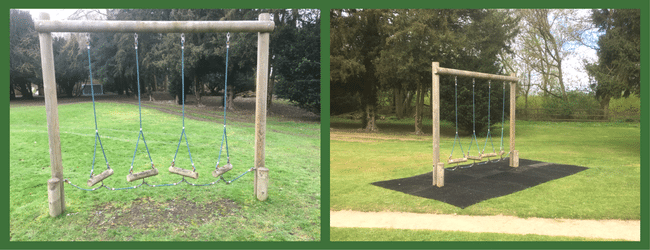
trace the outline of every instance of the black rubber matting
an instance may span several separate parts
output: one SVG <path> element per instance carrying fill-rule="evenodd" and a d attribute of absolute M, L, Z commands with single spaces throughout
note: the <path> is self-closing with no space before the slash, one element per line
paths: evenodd
<path fill-rule="evenodd" d="M 406 178 L 375 182 L 371 184 L 381 187 L 425 198 L 438 200 L 458 207 L 464 208 L 485 200 L 506 195 L 532 187 L 548 181 L 568 176 L 587 169 L 586 167 L 549 163 L 524 159 L 520 159 L 520 166 L 516 168 L 509 167 L 508 158 L 502 161 L 489 163 L 480 165 L 476 164 L 469 168 L 462 168 L 470 165 L 462 165 L 453 170 L 449 168 L 445 169 L 444 187 L 438 187 L 432 186 L 432 172 Z"/>

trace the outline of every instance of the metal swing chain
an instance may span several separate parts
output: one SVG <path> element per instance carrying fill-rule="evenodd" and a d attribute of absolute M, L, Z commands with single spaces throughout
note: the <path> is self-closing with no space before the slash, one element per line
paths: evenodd
<path fill-rule="evenodd" d="M 224 140 L 226 145 L 227 163 L 230 163 L 228 146 L 227 139 L 227 128 L 226 124 L 227 122 L 226 118 L 227 110 L 227 91 L 228 69 L 229 47 L 230 43 L 229 41 L 230 35 L 229 31 L 226 36 L 227 39 L 226 44 L 226 65 L 225 72 L 224 95 L 224 120 L 222 140 L 220 148 L 220 150 L 217 162 L 215 169 L 218 169 L 219 164 L 222 153 L 224 142 Z"/>
<path fill-rule="evenodd" d="M 139 116 L 139 123 L 140 127 L 139 132 L 138 139 L 136 143 L 136 147 L 134 151 L 134 154 L 130 168 L 129 173 L 132 174 L 133 166 L 136 155 L 140 137 L 142 137 L 148 155 L 150 160 L 152 169 L 155 169 L 155 167 L 148 148 L 145 137 L 143 133 L 142 124 L 141 103 L 140 82 L 139 71 L 138 48 L 138 34 L 134 32 L 134 40 L 136 60 L 137 85 L 138 91 Z"/>
<path fill-rule="evenodd" d="M 144 185 L 151 187 L 176 186 L 184 182 L 192 186 L 208 186 L 216 184 L 220 181 L 224 181 L 226 184 L 230 184 L 252 171 L 254 167 L 250 168 L 238 176 L 230 180 L 227 180 L 222 176 L 215 181 L 204 184 L 197 184 L 189 182 L 183 177 L 181 181 L 173 183 L 152 185 L 148 183 L 143 179 L 139 185 L 120 188 L 114 188 L 104 185 L 103 181 L 101 186 L 91 189 L 82 188 L 72 183 L 67 179 L 63 180 L 67 183 L 78 189 L 86 191 L 94 191 L 103 187 L 109 190 L 125 190 L 138 188 Z M 224 96 L 224 132 L 221 147 L 223 150 L 223 143 L 226 142 L 226 150 L 229 164 L 229 158 L 227 141 L 226 130 L 226 110 L 227 86 L 228 53 L 229 45 L 229 39 L 230 35 L 228 32 L 227 37 L 226 70 Z M 146 142 L 142 133 L 141 108 L 139 82 L 139 65 L 138 68 L 138 91 L 140 114 L 140 135 L 142 135 L 146 147 Z M 137 34 L 134 35 L 135 40 L 136 60 L 137 62 Z M 183 134 L 184 132 L 184 98 L 183 100 Z M 182 48 L 184 51 L 184 33 L 181 40 Z M 133 165 L 133 160 L 129 172 L 132 173 Z M 147 148 L 147 152 L 151 161 L 151 157 Z M 220 149 L 219 160 L 222 155 Z M 136 153 L 138 145 L 136 142 Z M 152 160 L 152 169 L 154 166 Z M 134 153 L 134 160 L 135 158 L 135 151 Z M 194 169 L 194 164 L 192 162 L 193 167 Z M 184 79 L 183 81 L 183 87 L 184 85 Z M 187 142 L 187 136 L 186 138 L 186 144 Z M 188 153 L 189 151 L 189 145 L 188 147 Z M 218 160 L 217 167 L 219 162 Z M 182 64 L 184 64 L 183 60 Z M 139 143 L 139 136 L 138 141 Z M 190 158 L 191 160 L 191 153 Z"/>
<path fill-rule="evenodd" d="M 451 159 L 452 158 L 455 147 L 456 141 L 458 138 L 460 149 L 463 155 L 463 159 L 465 156 L 464 150 L 460 141 L 458 125 L 458 103 L 457 96 L 458 98 L 457 83 L 457 76 L 454 77 L 455 85 L 455 117 L 456 121 L 455 128 L 455 130 L 456 128 L 454 141 L 452 146 L 452 150 L 450 154 L 449 159 Z"/>
<path fill-rule="evenodd" d="M 475 78 L 473 78 L 472 81 L 472 100 L 473 106 L 472 104 L 473 110 L 473 131 L 472 138 L 470 142 L 470 146 L 469 146 L 467 155 L 469 156 L 470 155 L 470 151 L 472 146 L 472 142 L 476 141 L 477 152 L 480 154 L 480 151 L 477 138 L 476 139 L 475 128 Z"/>
<path fill-rule="evenodd" d="M 185 36 L 183 32 L 181 35 L 181 41 L 182 57 L 181 62 L 182 66 L 182 75 L 181 79 L 182 83 L 182 130 L 174 157 L 172 162 L 172 166 L 176 165 L 175 164 L 175 160 L 177 156 L 180 146 L 181 141 L 182 143 L 183 136 L 185 136 L 186 145 L 187 147 L 190 160 L 192 166 L 193 172 L 196 172 L 195 165 L 193 162 L 186 133 L 185 132 L 185 101 L 184 68 L 184 50 Z"/>
<path fill-rule="evenodd" d="M 86 41 L 88 57 L 89 67 L 89 74 L 91 89 L 91 93 L 93 105 L 93 110 L 95 126 L 95 138 L 92 165 L 90 173 L 90 178 L 92 178 L 94 170 L 95 160 L 96 162 L 96 156 L 97 142 L 98 140 L 108 169 L 111 169 L 101 141 L 101 137 L 99 136 L 98 129 L 96 110 L 95 103 L 93 83 L 92 72 L 91 60 L 90 51 L 90 37 L 89 33 L 86 33 Z"/>
<path fill-rule="evenodd" d="M 491 125 L 490 121 L 491 117 L 491 80 L 488 80 L 489 89 L 488 94 L 489 94 L 488 103 L 488 131 L 486 136 L 486 140 L 482 152 L 484 154 L 488 139 L 489 137 L 492 146 L 493 152 L 495 151 L 491 135 L 491 130 L 490 125 Z"/>
<path fill-rule="evenodd" d="M 506 86 L 506 82 L 504 80 L 503 85 L 503 91 L 502 89 L 503 96 L 502 101 L 503 99 L 502 108 L 502 123 L 501 136 L 501 140 L 500 151 L 503 151 L 504 147 L 503 148 L 504 130 L 505 112 L 505 97 L 506 89 L 505 91 Z M 501 160 L 505 157 L 501 156 L 500 155 L 500 160 Z M 506 154 L 506 158 L 509 154 L 509 151 L 507 156 Z"/>

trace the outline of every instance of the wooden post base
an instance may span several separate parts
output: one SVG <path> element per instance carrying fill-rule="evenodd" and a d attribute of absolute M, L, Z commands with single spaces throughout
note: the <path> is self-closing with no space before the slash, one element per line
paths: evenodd
<path fill-rule="evenodd" d="M 49 212 L 50 216 L 55 217 L 61 214 L 64 210 L 64 205 L 61 198 L 62 191 L 61 193 L 62 184 L 61 180 L 57 178 L 53 178 L 48 181 L 48 194 L 49 208 Z"/>
<path fill-rule="evenodd" d="M 256 197 L 259 201 L 263 201 L 267 199 L 268 197 L 268 191 L 269 173 L 269 169 L 264 167 L 260 167 L 255 169 L 255 178 L 254 182 L 255 192 Z"/>
<path fill-rule="evenodd" d="M 127 181 L 130 182 L 140 179 L 141 179 L 157 175 L 158 174 L 158 170 L 154 168 L 155 169 L 152 169 L 137 173 L 127 175 Z"/>
<path fill-rule="evenodd" d="M 113 169 L 109 169 L 105 171 L 98 175 L 95 175 L 90 178 L 87 183 L 88 186 L 91 187 L 96 184 L 102 181 L 107 178 L 113 174 Z"/>
<path fill-rule="evenodd" d="M 438 163 L 433 166 L 433 185 L 439 187 L 443 187 L 444 185 L 444 163 Z"/>
<path fill-rule="evenodd" d="M 219 167 L 215 170 L 212 173 L 213 177 L 217 178 L 227 172 L 231 170 L 234 167 L 229 163 L 227 163 L 227 164 L 221 167 Z"/>
<path fill-rule="evenodd" d="M 510 159 L 509 166 L 512 167 L 518 167 L 519 165 L 519 161 L 518 150 L 512 150 L 510 154 Z"/>
<path fill-rule="evenodd" d="M 196 172 L 189 170 L 184 169 L 175 167 L 174 166 L 170 166 L 168 170 L 169 170 L 169 172 L 183 176 L 195 179 L 198 179 L 198 172 Z"/>

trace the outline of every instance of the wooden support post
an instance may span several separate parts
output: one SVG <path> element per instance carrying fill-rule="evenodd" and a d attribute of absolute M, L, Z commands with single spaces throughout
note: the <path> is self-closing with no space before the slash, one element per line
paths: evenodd
<path fill-rule="evenodd" d="M 439 79 L 439 75 L 437 74 L 439 66 L 439 62 L 433 62 L 432 65 L 432 112 L 433 152 L 433 181 L 432 185 L 439 187 L 442 187 L 444 184 L 444 163 L 440 163 L 440 126 L 440 109 L 439 111 L 440 104 Z"/>
<path fill-rule="evenodd" d="M 267 200 L 268 196 L 268 184 L 269 178 L 268 174 L 269 170 L 268 168 L 263 167 L 261 168 L 256 169 L 255 173 L 256 187 L 255 186 L 256 194 L 256 198 L 261 201 Z"/>
<path fill-rule="evenodd" d="M 266 32 L 258 32 L 258 39 L 257 63 L 256 90 L 256 101 L 255 124 L 255 162 L 254 193 L 258 200 L 263 201 L 268 197 L 268 178 L 263 178 L 263 176 L 268 176 L 268 169 L 265 168 L 265 133 L 266 129 L 267 97 L 268 71 L 269 43 L 270 33 Z M 259 21 L 266 21 L 270 20 L 270 13 L 263 13 L 259 15 Z"/>
<path fill-rule="evenodd" d="M 63 172 L 60 141 L 58 112 L 57 93 L 53 53 L 52 40 L 51 33 L 39 33 L 39 38 L 41 54 L 42 71 L 47 119 L 50 160 L 51 166 L 51 178 L 48 182 L 49 213 L 53 217 L 57 216 L 65 210 L 65 199 L 63 183 Z M 49 14 L 45 13 L 40 13 L 40 20 L 50 20 Z"/>
<path fill-rule="evenodd" d="M 48 180 L 48 186 L 47 184 L 48 190 L 49 212 L 50 216 L 55 217 L 61 214 L 64 208 L 60 205 L 61 203 L 62 195 L 61 188 L 63 187 L 61 179 L 55 178 L 51 178 L 53 179 Z"/>
<path fill-rule="evenodd" d="M 519 161 L 518 152 L 515 148 L 515 126 L 516 104 L 516 87 L 517 83 L 517 81 L 510 82 L 510 130 L 509 134 L 510 138 L 510 156 L 509 167 L 519 167 Z M 515 77 L 514 73 L 510 76 Z"/>

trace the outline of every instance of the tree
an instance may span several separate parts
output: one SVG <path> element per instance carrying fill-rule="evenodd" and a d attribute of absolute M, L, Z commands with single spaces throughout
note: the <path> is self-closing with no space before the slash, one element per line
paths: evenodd
<path fill-rule="evenodd" d="M 359 98 L 360 105 L 364 112 L 362 123 L 366 131 L 373 132 L 379 131 L 376 122 L 378 100 L 377 95 L 379 88 L 379 80 L 375 74 L 376 70 L 374 61 L 380 54 L 381 46 L 384 42 L 385 35 L 380 32 L 380 24 L 385 21 L 383 14 L 387 10 L 365 10 L 347 9 L 345 10 L 330 10 L 330 17 L 331 30 L 330 35 L 331 50 L 330 59 L 330 73 L 331 89 L 338 89 L 331 92 L 335 93 L 340 92 L 355 93 Z"/>
<path fill-rule="evenodd" d="M 592 20 L 599 30 L 605 33 L 599 37 L 597 50 L 598 62 L 585 65 L 590 76 L 594 78 L 596 82 L 591 87 L 596 91 L 596 96 L 600 101 L 601 108 L 607 109 L 611 98 L 627 97 L 631 94 L 640 95 L 640 9 L 603 9 L 592 11 Z"/>
<path fill-rule="evenodd" d="M 273 37 L 271 41 L 272 60 L 273 70 L 271 79 L 277 77 L 277 93 L 278 97 L 285 98 L 295 103 L 300 107 L 320 115 L 320 91 L 321 87 L 320 82 L 320 10 L 303 10 L 302 14 L 297 10 L 291 10 L 295 15 L 284 15 L 296 17 L 298 20 L 290 19 L 275 28 L 273 33 Z M 269 88 L 273 88 L 271 83 Z"/>
<path fill-rule="evenodd" d="M 37 34 L 34 28 L 34 23 L 29 12 L 14 9 L 10 9 L 10 14 L 10 90 L 10 98 L 13 99 L 16 97 L 15 90 L 19 90 L 23 98 L 32 99 L 33 95 L 31 87 L 32 83 L 39 83 L 42 85 L 41 75 L 40 56 Z"/>
<path fill-rule="evenodd" d="M 406 106 L 410 105 L 410 99 L 401 97 L 405 93 L 415 97 L 415 134 L 422 134 L 422 120 L 424 113 L 424 98 L 431 90 L 431 62 L 435 61 L 440 62 L 443 67 L 490 73 L 497 73 L 501 70 L 497 65 L 498 55 L 510 52 L 509 43 L 516 34 L 516 18 L 511 18 L 507 12 L 496 10 L 395 10 L 386 14 L 387 22 L 383 22 L 382 29 L 387 35 L 386 43 L 381 51 L 381 56 L 376 59 L 378 77 L 384 89 L 392 89 L 396 95 L 396 103 L 402 103 Z M 455 110 L 454 85 L 453 77 L 441 77 L 442 119 L 454 120 L 455 112 L 448 112 L 444 110 Z M 460 78 L 460 90 L 459 113 L 472 114 L 471 86 L 467 79 Z M 487 106 L 488 97 L 486 83 L 479 81 L 476 90 L 476 106 Z M 471 115 L 460 115 L 459 126 L 465 130 L 470 130 L 475 126 Z M 480 110 L 476 124 L 477 130 L 482 129 L 487 123 L 487 111 Z M 501 95 L 492 95 L 493 101 L 500 100 Z M 397 114 L 402 113 L 397 109 Z M 403 103 L 404 98 L 407 102 Z"/>
<path fill-rule="evenodd" d="M 55 74 L 56 74 L 57 88 L 59 89 L 69 97 L 75 96 L 73 92 L 77 84 L 87 80 L 89 76 L 88 65 L 88 58 L 86 48 L 86 39 L 81 37 L 79 34 L 71 34 L 67 40 L 61 36 L 55 39 L 53 44 L 54 54 L 54 59 L 56 67 Z"/>
<path fill-rule="evenodd" d="M 523 40 L 523 46 L 519 53 L 526 53 L 530 60 L 526 61 L 533 70 L 541 75 L 542 80 L 538 87 L 546 94 L 561 99 L 566 102 L 567 98 L 566 86 L 563 69 L 563 63 L 568 56 L 572 55 L 574 45 L 582 44 L 582 35 L 589 27 L 588 23 L 578 15 L 577 10 L 571 9 L 523 9 L 518 11 L 518 15 L 522 18 Z"/>

